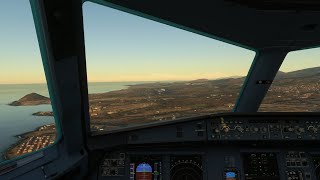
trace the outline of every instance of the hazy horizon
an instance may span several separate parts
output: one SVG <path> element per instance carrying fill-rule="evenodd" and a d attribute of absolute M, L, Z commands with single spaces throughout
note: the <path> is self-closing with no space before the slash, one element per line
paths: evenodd
<path fill-rule="evenodd" d="M 144 80 L 128 81 L 130 80 L 122 81 L 90 81 L 87 83 L 124 83 L 129 82 L 127 83 L 134 82 L 169 82 L 188 81 L 193 81 L 202 79 L 215 80 L 223 79 L 236 78 L 243 78 L 247 76 L 236 75 L 234 76 L 230 76 L 215 78 L 206 78 L 188 79 L 184 79 L 166 80 Z M 45 82 L 36 82 L 34 83 L 0 83 L 0 85 L 29 85 L 36 84 L 34 85 L 41 84 L 48 84 Z M 288 73 L 297 71 L 306 69 L 310 69 L 320 67 L 320 66 L 314 66 L 316 67 L 311 67 L 307 68 L 299 69 L 291 71 L 287 71 L 287 72 L 279 70 L 282 72 L 287 73 Z"/>
<path fill-rule="evenodd" d="M 90 81 L 87 83 L 124 83 L 129 82 L 127 83 L 134 82 L 171 82 L 192 81 L 204 79 L 213 80 L 227 79 L 232 78 L 243 78 L 247 76 L 243 76 L 239 75 L 240 76 L 233 76 L 221 77 L 212 79 L 208 78 L 188 79 L 183 79 L 185 80 L 180 79 L 172 80 L 149 80 L 151 81 L 146 80 L 128 81 L 130 80 L 124 81 Z M 10 83 L 8 84 L 4 83 L 0 83 L 0 85 L 29 85 L 36 84 L 34 85 L 41 84 L 48 84 L 45 82 L 41 82 L 37 83 Z M 288 73 L 297 71 L 302 70 L 315 68 L 320 67 L 320 66 L 314 66 L 316 67 L 311 67 L 307 68 L 299 69 L 291 71 L 287 71 L 287 72 L 279 70 L 282 72 L 287 73 Z"/>
<path fill-rule="evenodd" d="M 230 76 L 232 77 L 223 77 L 215 79 L 202 78 L 198 79 L 194 79 L 178 80 L 157 80 L 149 81 L 145 80 L 131 81 L 92 81 L 87 83 L 124 83 L 129 82 L 127 83 L 134 82 L 170 82 L 193 81 L 202 79 L 215 80 L 227 78 L 242 78 L 246 76 L 242 76 L 236 77 Z M 14 83 L 8 84 L 0 83 L 0 85 L 30 85 L 35 84 L 33 85 L 42 84 L 48 84 L 45 82 L 40 82 L 38 83 Z"/>

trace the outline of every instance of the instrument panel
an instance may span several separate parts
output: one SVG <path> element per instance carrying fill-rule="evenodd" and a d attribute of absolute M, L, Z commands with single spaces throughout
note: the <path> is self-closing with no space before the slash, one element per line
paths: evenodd
<path fill-rule="evenodd" d="M 136 180 L 239 180 L 320 180 L 320 148 L 319 144 L 320 132 L 320 118 L 316 116 L 305 117 L 293 116 L 269 116 L 214 116 L 204 118 L 194 119 L 182 122 L 170 123 L 116 134 L 118 139 L 124 139 L 122 144 L 106 149 L 99 166 L 98 179 L 119 180 L 125 179 Z"/>
<path fill-rule="evenodd" d="M 218 141 L 216 140 L 320 140 L 320 119 L 307 118 L 303 119 L 299 118 L 282 119 L 252 118 L 230 118 L 218 117 L 210 121 L 209 128 L 210 126 L 208 140 Z"/>
<path fill-rule="evenodd" d="M 206 153 L 204 152 L 190 152 L 190 154 L 178 153 L 172 154 L 169 152 L 156 152 L 148 153 L 143 155 L 143 152 L 127 152 L 123 165 L 121 161 L 124 159 L 114 159 L 115 156 L 121 157 L 124 152 L 114 152 L 104 157 L 102 162 L 110 162 L 106 167 L 104 163 L 100 164 L 99 179 L 112 179 L 149 180 L 204 180 L 208 179 L 235 180 L 320 180 L 319 168 L 320 164 L 320 154 L 317 152 L 307 152 L 299 150 L 293 151 L 276 150 L 262 151 L 262 149 L 251 149 L 251 152 L 239 149 L 235 149 L 240 153 L 231 152 L 226 149 L 220 149 Z"/>
<path fill-rule="evenodd" d="M 126 154 L 125 165 L 120 167 L 118 163 L 113 164 L 108 163 L 109 166 L 105 166 L 105 162 L 118 162 L 124 160 L 122 159 L 114 159 L 114 157 L 118 157 L 122 156 L 123 152 L 117 152 L 106 155 L 103 159 L 102 163 L 103 162 L 100 166 L 100 179 L 117 179 L 144 180 L 162 180 L 166 179 L 177 180 L 198 180 L 203 179 L 204 174 L 203 169 L 203 156 L 199 154 L 192 154 L 187 155 L 183 154 L 179 155 L 167 154 L 166 155 L 154 153 L 148 154 L 144 154 L 141 152 L 130 152 Z M 122 171 L 124 167 L 126 170 Z"/>

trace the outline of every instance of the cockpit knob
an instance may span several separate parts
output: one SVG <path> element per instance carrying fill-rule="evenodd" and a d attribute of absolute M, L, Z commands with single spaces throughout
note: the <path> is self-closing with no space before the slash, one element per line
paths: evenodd
<path fill-rule="evenodd" d="M 297 132 L 301 133 L 305 132 L 305 129 L 301 127 L 299 127 L 298 129 L 297 127 Z"/>
<path fill-rule="evenodd" d="M 265 133 L 269 130 L 265 127 L 262 127 L 260 131 L 263 133 Z"/>
<path fill-rule="evenodd" d="M 214 131 L 215 133 L 219 133 L 221 131 L 217 128 L 215 128 Z"/>
<path fill-rule="evenodd" d="M 236 128 L 239 132 L 243 132 L 244 129 L 240 126 L 237 126 Z"/>
<path fill-rule="evenodd" d="M 254 132 L 258 132 L 259 130 L 259 128 L 255 127 L 253 127 L 252 130 Z"/>
<path fill-rule="evenodd" d="M 224 126 L 226 127 L 223 127 L 223 131 L 226 133 L 228 133 L 230 129 L 228 126 Z"/>
<path fill-rule="evenodd" d="M 310 132 L 316 133 L 318 129 L 317 128 L 313 126 L 309 126 L 308 129 Z"/>

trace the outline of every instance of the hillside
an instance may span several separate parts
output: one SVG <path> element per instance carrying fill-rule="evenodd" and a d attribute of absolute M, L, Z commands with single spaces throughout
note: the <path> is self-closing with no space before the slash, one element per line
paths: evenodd
<path fill-rule="evenodd" d="M 97 131 L 103 129 L 117 128 L 135 124 L 166 120 L 172 120 L 178 118 L 210 113 L 232 111 L 241 90 L 245 77 L 240 78 L 219 79 L 215 80 L 201 79 L 191 81 L 167 82 L 148 83 L 132 85 L 125 89 L 95 94 L 89 94 L 90 105 L 91 125 L 92 130 Z M 278 72 L 279 76 L 274 81 L 259 110 L 260 111 L 320 111 L 320 67 L 318 67 L 285 73 L 286 72 Z M 49 98 L 33 93 L 32 93 L 11 104 L 13 105 L 25 105 L 50 104 Z M 45 115 L 52 115 L 52 112 L 39 112 L 33 114 L 38 116 Z"/>
<path fill-rule="evenodd" d="M 90 103 L 91 127 L 93 131 L 110 129 L 111 128 L 117 128 L 135 124 L 166 120 L 172 120 L 177 118 L 210 113 L 232 111 L 235 103 L 238 97 L 245 78 L 235 78 L 212 80 L 202 79 L 191 81 L 167 83 L 152 83 L 133 85 L 126 89 L 98 94 L 89 94 Z M 305 111 L 320 111 L 320 73 L 318 73 L 319 67 L 285 73 L 280 71 L 282 77 L 275 79 L 259 111 L 269 111 L 267 112 L 282 111 L 298 112 Z"/>
<path fill-rule="evenodd" d="M 277 74 L 276 79 L 291 78 L 302 78 L 312 76 L 320 75 L 320 67 L 312 67 L 314 68 L 309 68 L 295 71 L 287 72 L 288 73 L 279 71 Z"/>
<path fill-rule="evenodd" d="M 9 105 L 14 106 L 32 106 L 44 104 L 49 104 L 51 103 L 49 98 L 36 93 L 31 93 L 26 95 L 20 99 L 9 104 Z"/>

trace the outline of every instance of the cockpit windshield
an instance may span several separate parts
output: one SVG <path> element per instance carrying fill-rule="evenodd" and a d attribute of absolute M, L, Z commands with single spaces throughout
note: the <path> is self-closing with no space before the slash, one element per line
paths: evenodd
<path fill-rule="evenodd" d="M 268 112 L 272 111 L 283 112 L 320 112 L 320 68 L 319 64 L 320 48 L 313 48 L 315 49 L 310 49 L 291 52 L 287 55 L 282 64 L 268 92 L 260 106 L 259 111 L 264 111 Z"/>
<path fill-rule="evenodd" d="M 218 112 L 232 112 L 244 81 L 255 55 L 254 51 L 226 43 L 160 23 L 90 2 L 85 2 L 83 8 L 87 69 L 90 111 L 91 131 L 97 134 L 110 130 L 154 122 L 166 121 Z"/>

